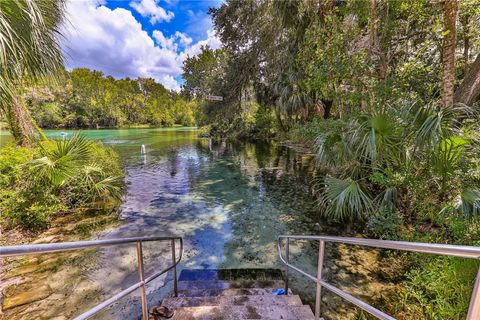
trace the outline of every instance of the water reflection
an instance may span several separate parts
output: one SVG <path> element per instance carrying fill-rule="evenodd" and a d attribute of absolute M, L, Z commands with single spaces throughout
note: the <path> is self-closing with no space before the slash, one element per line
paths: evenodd
<path fill-rule="evenodd" d="M 115 145 L 127 163 L 128 194 L 122 207 L 121 217 L 126 223 L 120 227 L 105 233 L 104 237 L 151 235 L 179 235 L 185 238 L 185 255 L 180 268 L 280 268 L 276 248 L 276 239 L 279 234 L 290 233 L 308 233 L 316 213 L 316 209 L 305 185 L 301 184 L 307 174 L 308 168 L 297 161 L 294 152 L 288 148 L 271 144 L 229 143 L 225 141 L 218 143 L 205 139 L 182 139 L 173 144 L 159 146 L 160 142 L 153 141 L 147 145 L 148 162 L 136 162 L 121 145 Z M 168 260 L 168 249 L 162 248 L 145 260 L 147 265 L 164 266 Z M 108 270 L 121 264 L 123 253 L 115 250 L 116 258 L 107 253 L 101 263 Z M 303 291 L 303 281 L 298 281 L 298 291 Z M 95 280 L 100 281 L 106 276 L 100 273 Z"/>

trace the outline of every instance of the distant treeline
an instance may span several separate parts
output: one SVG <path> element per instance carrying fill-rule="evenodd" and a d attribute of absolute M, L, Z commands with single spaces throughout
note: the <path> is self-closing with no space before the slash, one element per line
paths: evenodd
<path fill-rule="evenodd" d="M 81 68 L 65 73 L 65 78 L 55 84 L 34 85 L 28 88 L 24 96 L 25 102 L 37 124 L 43 128 L 85 128 L 131 126 L 140 125 L 163 126 L 171 126 L 176 124 L 188 126 L 195 125 L 195 101 L 188 102 L 175 92 L 169 91 L 162 85 L 149 78 L 132 79 L 128 78 L 117 80 L 110 76 L 105 76 L 102 72 Z"/>

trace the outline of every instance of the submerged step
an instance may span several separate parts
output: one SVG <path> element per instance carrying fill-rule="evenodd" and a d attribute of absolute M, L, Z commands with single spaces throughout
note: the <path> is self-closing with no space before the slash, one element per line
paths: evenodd
<path fill-rule="evenodd" d="M 176 309 L 175 314 L 171 320 L 178 320 L 234 320 L 257 319 L 272 320 L 313 320 L 314 316 L 310 307 L 305 305 L 297 306 L 286 305 L 282 306 L 276 305 L 263 306 L 257 305 L 233 306 L 228 305 L 226 306 L 210 306 L 188 307 L 184 307 Z"/>
<path fill-rule="evenodd" d="M 204 289 L 217 289 L 240 288 L 284 288 L 284 281 L 280 280 L 233 280 L 225 281 L 219 280 L 205 281 L 178 281 L 178 289 L 181 290 Z"/>
<path fill-rule="evenodd" d="M 179 281 L 201 281 L 224 280 L 283 280 L 283 273 L 278 269 L 243 268 L 245 269 L 186 269 L 182 270 L 179 277 Z"/>
<path fill-rule="evenodd" d="M 230 288 L 228 289 L 195 289 L 187 290 L 183 291 L 183 290 L 178 293 L 180 297 L 194 297 L 217 296 L 230 296 L 253 295 L 272 295 L 274 288 Z M 291 290 L 289 288 L 289 294 L 291 294 Z"/>
<path fill-rule="evenodd" d="M 242 305 L 254 304 L 261 305 L 295 305 L 297 306 L 302 305 L 302 301 L 298 295 L 284 295 L 280 296 L 266 295 L 244 295 L 242 296 L 217 296 L 195 297 L 187 297 L 167 298 L 162 303 L 163 306 L 174 309 L 181 307 L 210 306 Z"/>

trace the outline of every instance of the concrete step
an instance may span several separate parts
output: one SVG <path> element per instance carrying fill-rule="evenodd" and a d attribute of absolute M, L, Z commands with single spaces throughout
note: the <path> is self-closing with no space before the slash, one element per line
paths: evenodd
<path fill-rule="evenodd" d="M 170 319 L 175 320 L 244 320 L 249 319 L 278 320 L 313 320 L 314 316 L 309 306 L 293 306 L 289 305 L 283 306 L 274 305 L 268 306 L 253 305 L 237 306 L 227 305 L 229 306 L 211 306 L 185 307 L 179 308 L 175 310 L 175 315 Z"/>
<path fill-rule="evenodd" d="M 230 288 L 226 289 L 193 289 L 182 291 L 184 290 L 178 292 L 179 297 L 196 297 L 219 296 L 232 296 L 255 295 L 271 295 L 275 288 Z M 289 288 L 289 295 L 293 294 Z"/>
<path fill-rule="evenodd" d="M 284 288 L 284 281 L 280 280 L 215 280 L 207 281 L 201 280 L 199 281 L 178 281 L 178 289 L 181 290 L 204 289 L 217 289 L 240 288 Z"/>
<path fill-rule="evenodd" d="M 162 303 L 163 306 L 174 309 L 182 307 L 209 306 L 225 306 L 232 305 L 236 306 L 254 303 L 258 305 L 285 305 L 297 306 L 302 305 L 302 301 L 298 295 L 279 296 L 267 295 L 246 295 L 242 296 L 217 296 L 195 297 L 173 297 L 164 299 Z"/>

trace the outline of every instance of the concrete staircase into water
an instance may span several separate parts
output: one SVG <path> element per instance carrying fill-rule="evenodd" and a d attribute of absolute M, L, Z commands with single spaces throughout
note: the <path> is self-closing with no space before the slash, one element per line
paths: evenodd
<path fill-rule="evenodd" d="M 162 305 L 176 311 L 172 320 L 242 320 L 246 319 L 289 320 L 309 320 L 314 318 L 311 308 L 303 303 L 298 295 L 293 295 L 290 290 L 289 295 L 272 295 L 273 291 L 284 286 L 281 271 L 271 269 L 223 269 L 221 270 L 183 270 L 180 275 L 178 285 L 179 292 L 178 297 L 170 297 L 163 300 Z"/>

